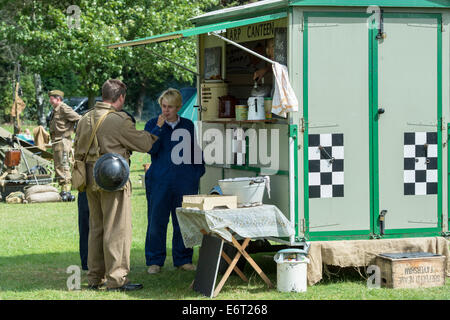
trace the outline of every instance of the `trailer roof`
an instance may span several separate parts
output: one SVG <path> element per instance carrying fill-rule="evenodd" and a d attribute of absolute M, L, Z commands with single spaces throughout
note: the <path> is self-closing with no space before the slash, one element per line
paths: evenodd
<path fill-rule="evenodd" d="M 450 8 L 450 0 L 265 0 L 236 7 L 227 8 L 206 13 L 189 20 L 197 26 L 194 28 L 188 29 L 117 43 L 108 45 L 108 48 L 113 48 L 130 46 L 134 46 L 180 38 L 241 26 L 281 18 L 287 16 L 288 8 L 296 6 L 321 7 L 343 7 L 347 6 L 356 7 L 369 7 L 369 6 L 413 8 Z"/>
<path fill-rule="evenodd" d="M 282 9 L 286 10 L 289 5 L 289 0 L 264 0 L 253 3 L 213 11 L 188 19 L 192 22 L 197 25 L 202 25 L 206 24 L 211 20 L 219 20 L 228 19 L 245 16 L 253 16 L 263 13 L 261 12 L 276 11 Z"/>
<path fill-rule="evenodd" d="M 299 6 L 319 6 L 323 7 L 327 6 L 334 7 L 344 7 L 348 6 L 357 7 L 367 7 L 371 6 L 390 7 L 403 7 L 440 8 L 450 8 L 450 0 L 265 0 L 235 7 L 227 8 L 206 13 L 195 17 L 189 20 L 198 25 L 204 25 L 212 22 L 213 21 L 220 21 L 224 19 L 234 18 L 239 16 L 254 15 L 260 14 L 267 11 L 284 9 L 285 11 L 288 7 Z"/>
<path fill-rule="evenodd" d="M 421 7 L 444 8 L 450 8 L 450 0 L 290 0 L 289 3 L 292 6 L 351 6 L 366 7 L 370 6 L 391 7 Z"/>

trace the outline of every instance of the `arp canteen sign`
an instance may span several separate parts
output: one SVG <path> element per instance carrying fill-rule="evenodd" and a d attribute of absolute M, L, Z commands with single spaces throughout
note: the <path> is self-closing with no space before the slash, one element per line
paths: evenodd
<path fill-rule="evenodd" d="M 265 22 L 257 24 L 248 25 L 231 29 L 227 29 L 227 38 L 233 41 L 238 42 L 245 42 L 249 41 L 266 39 L 275 37 L 274 36 L 275 25 L 276 27 L 275 21 L 268 21 L 270 22 Z"/>

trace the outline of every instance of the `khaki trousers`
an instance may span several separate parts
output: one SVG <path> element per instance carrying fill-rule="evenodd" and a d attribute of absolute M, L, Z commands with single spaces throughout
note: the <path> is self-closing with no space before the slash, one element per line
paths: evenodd
<path fill-rule="evenodd" d="M 130 270 L 130 254 L 132 234 L 131 207 L 131 183 L 128 181 L 124 189 L 116 192 L 96 191 L 92 184 L 89 184 L 86 190 L 90 214 L 89 221 L 88 256 L 88 283 L 91 285 L 98 285 L 105 281 L 108 288 L 118 288 L 129 282 L 127 276 Z"/>
<path fill-rule="evenodd" d="M 53 149 L 53 156 L 55 173 L 55 177 L 60 186 L 71 185 L 71 176 L 70 159 L 69 159 L 72 147 L 72 141 L 68 139 L 62 138 L 58 143 L 54 144 Z M 63 190 L 65 191 L 71 191 L 70 190 Z"/>

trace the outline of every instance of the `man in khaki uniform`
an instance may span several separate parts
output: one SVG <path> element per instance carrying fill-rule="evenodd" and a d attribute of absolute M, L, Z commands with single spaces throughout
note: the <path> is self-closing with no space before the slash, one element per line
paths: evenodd
<path fill-rule="evenodd" d="M 96 160 L 102 155 L 108 153 L 115 153 L 119 154 L 129 161 L 131 151 L 149 152 L 157 137 L 145 131 L 139 131 L 135 129 L 135 125 L 130 116 L 121 110 L 125 100 L 126 86 L 120 80 L 110 79 L 102 86 L 102 94 L 103 102 L 97 102 L 93 110 L 84 115 L 78 124 L 75 141 L 75 160 L 82 160 L 87 152 L 86 165 L 87 186 L 86 191 L 90 213 L 89 222 L 90 227 L 88 241 L 88 281 L 90 289 L 97 289 L 105 283 L 108 290 L 130 291 L 143 288 L 141 284 L 131 284 L 127 278 L 130 268 L 131 230 L 131 184 L 129 180 L 121 190 L 112 192 L 102 190 L 96 185 L 93 175 L 93 168 Z M 95 125 L 103 115 L 111 111 L 100 125 L 92 144 L 87 151 L 89 140 Z"/>
<path fill-rule="evenodd" d="M 76 122 L 82 117 L 72 109 L 72 108 L 63 102 L 64 93 L 59 90 L 54 90 L 49 92 L 49 100 L 53 108 L 52 116 L 50 122 L 50 135 L 53 147 L 53 156 L 55 172 L 55 177 L 61 188 L 61 194 L 66 196 L 68 196 L 74 200 L 70 194 L 71 186 L 71 173 L 69 156 L 72 149 L 72 136 Z"/>

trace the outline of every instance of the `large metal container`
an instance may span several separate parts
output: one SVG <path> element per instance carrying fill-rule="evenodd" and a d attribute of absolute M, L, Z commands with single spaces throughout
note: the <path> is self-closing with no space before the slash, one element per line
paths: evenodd
<path fill-rule="evenodd" d="M 228 85 L 223 82 L 215 82 L 209 83 L 201 83 L 201 118 L 203 121 L 214 120 L 219 120 L 219 98 L 227 95 L 228 89 Z"/>

